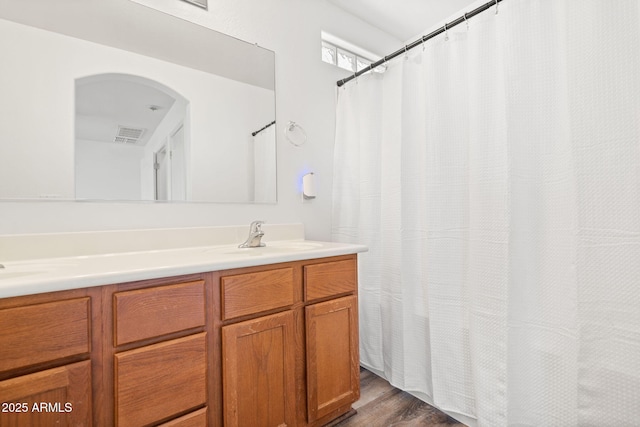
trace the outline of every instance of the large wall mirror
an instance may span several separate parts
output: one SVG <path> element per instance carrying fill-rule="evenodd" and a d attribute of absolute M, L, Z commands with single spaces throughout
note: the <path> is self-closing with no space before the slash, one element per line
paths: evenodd
<path fill-rule="evenodd" d="M 75 0 L 0 0 L 0 195 L 1 199 L 46 199 L 233 202 L 238 203 L 276 203 L 275 54 L 271 51 L 126 0 L 79 1 Z"/>

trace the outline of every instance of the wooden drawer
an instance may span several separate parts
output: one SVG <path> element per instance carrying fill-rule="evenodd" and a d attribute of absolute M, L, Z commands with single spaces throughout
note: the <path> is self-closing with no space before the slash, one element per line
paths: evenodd
<path fill-rule="evenodd" d="M 91 362 L 87 360 L 6 380 L 0 382 L 0 402 L 26 405 L 26 410 L 17 411 L 4 408 L 0 411 L 0 426 L 91 426 L 91 405 L 92 401 L 91 392 Z"/>
<path fill-rule="evenodd" d="M 160 425 L 157 427 L 207 427 L 207 408 L 203 408 L 183 416 L 176 419 Z"/>
<path fill-rule="evenodd" d="M 357 289 L 357 265 L 355 259 L 351 260 L 337 261 L 304 266 L 305 301 L 309 301 L 341 294 L 355 292 Z"/>
<path fill-rule="evenodd" d="M 189 329 L 203 326 L 205 322 L 205 294 L 204 281 L 191 282 L 115 293 L 114 298 L 115 325 L 114 342 L 115 346 Z"/>
<path fill-rule="evenodd" d="M 124 352 L 115 355 L 115 369 L 116 423 L 118 427 L 148 425 L 200 406 L 205 405 L 207 392 L 206 384 L 207 378 L 206 333 L 198 334 Z"/>
<path fill-rule="evenodd" d="M 223 320 L 262 312 L 278 308 L 290 306 L 295 302 L 293 268 L 283 268 L 264 271 L 221 277 L 222 307 L 221 312 Z"/>
<path fill-rule="evenodd" d="M 90 352 L 90 297 L 74 299 L 12 308 L 0 310 L 0 367 L 0 371 L 6 371 Z"/>

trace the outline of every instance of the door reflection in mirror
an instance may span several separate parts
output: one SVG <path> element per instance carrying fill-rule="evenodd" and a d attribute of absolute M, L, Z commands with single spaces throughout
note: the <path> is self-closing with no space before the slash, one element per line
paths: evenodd
<path fill-rule="evenodd" d="M 167 180 L 169 175 L 167 172 L 168 167 L 167 154 L 167 149 L 163 146 L 159 151 L 154 154 L 154 166 L 155 174 L 154 172 L 155 182 L 155 195 L 154 199 L 158 201 L 167 201 L 169 196 L 168 193 L 168 189 Z"/>
<path fill-rule="evenodd" d="M 177 130 L 173 132 L 169 140 L 170 152 L 170 163 L 171 177 L 170 181 L 171 187 L 171 200 L 180 201 L 186 201 L 186 176 L 185 138 L 184 125 L 180 124 Z"/>

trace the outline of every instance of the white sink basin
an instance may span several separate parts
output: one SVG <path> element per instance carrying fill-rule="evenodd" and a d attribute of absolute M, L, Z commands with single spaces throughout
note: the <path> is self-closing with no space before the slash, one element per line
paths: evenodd
<path fill-rule="evenodd" d="M 205 250 L 206 253 L 214 253 L 224 255 L 247 256 L 263 256 L 273 254 L 281 254 L 287 251 L 286 250 L 279 248 L 268 246 L 263 247 L 249 248 L 237 248 L 232 247 L 216 248 Z"/>
<path fill-rule="evenodd" d="M 1 269 L 3 270 L 0 270 L 0 280 L 16 278 L 18 277 L 34 275 L 44 273 L 40 271 L 5 271 L 5 269 Z"/>
<path fill-rule="evenodd" d="M 205 253 L 216 253 L 224 255 L 251 256 L 263 256 L 273 254 L 295 253 L 303 251 L 308 251 L 322 248 L 323 244 L 315 242 L 277 242 L 273 243 L 267 243 L 267 246 L 252 248 L 242 248 L 226 246 L 222 247 L 206 249 Z"/>
<path fill-rule="evenodd" d="M 285 251 L 297 252 L 298 251 L 305 251 L 323 248 L 325 246 L 321 243 L 313 242 L 284 242 L 280 243 L 274 243 L 271 247 L 279 249 Z"/>
<path fill-rule="evenodd" d="M 225 247 L 223 248 L 219 248 L 206 250 L 205 252 L 212 253 L 217 253 L 225 255 L 235 255 L 258 256 L 262 256 L 267 254 L 273 252 L 271 249 L 267 250 L 266 247 L 252 248 L 241 248 Z"/>
<path fill-rule="evenodd" d="M 41 263 L 42 262 L 18 262 L 14 263 L 4 263 L 4 268 L 0 268 L 0 280 L 17 278 L 20 277 L 44 274 L 67 267 L 76 265 L 75 263 L 63 262 Z"/>

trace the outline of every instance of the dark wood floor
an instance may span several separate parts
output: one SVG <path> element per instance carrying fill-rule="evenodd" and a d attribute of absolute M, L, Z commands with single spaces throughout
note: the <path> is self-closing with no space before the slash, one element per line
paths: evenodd
<path fill-rule="evenodd" d="M 465 425 L 458 422 L 437 409 L 403 391 L 396 389 L 385 380 L 366 370 L 361 368 L 361 399 L 352 406 L 357 412 L 357 414 L 334 425 L 334 427 L 405 427 L 409 426 L 424 427 L 465 427 Z"/>

